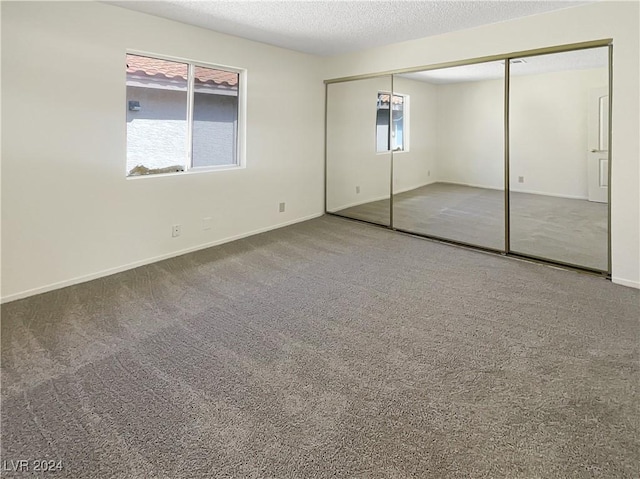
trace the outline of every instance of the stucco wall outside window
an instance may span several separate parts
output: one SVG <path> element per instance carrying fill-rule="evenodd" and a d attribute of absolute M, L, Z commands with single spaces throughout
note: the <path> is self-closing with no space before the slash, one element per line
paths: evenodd
<path fill-rule="evenodd" d="M 184 165 L 186 160 L 187 116 L 187 92 L 183 91 L 127 86 L 127 101 L 139 101 L 140 111 L 127 111 L 127 172 L 139 164 L 151 169 L 163 168 L 175 165 Z M 237 96 L 219 95 L 208 93 L 195 93 L 193 117 L 193 167 L 232 164 L 236 156 L 236 149 L 238 100 Z"/>

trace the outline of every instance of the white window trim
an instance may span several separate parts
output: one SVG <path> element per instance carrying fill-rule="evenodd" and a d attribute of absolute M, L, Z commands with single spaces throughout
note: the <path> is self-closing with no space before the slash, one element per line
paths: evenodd
<path fill-rule="evenodd" d="M 403 136 L 404 148 L 401 150 L 391 150 L 377 151 L 377 133 L 376 136 L 376 155 L 390 154 L 392 152 L 395 154 L 406 153 L 410 153 L 410 95 L 395 91 L 394 91 L 391 97 L 394 96 L 401 96 L 404 98 L 403 103 L 403 112 L 404 116 L 403 123 Z M 379 89 L 378 94 L 392 94 L 388 91 Z"/>
<path fill-rule="evenodd" d="M 185 170 L 181 172 L 129 176 L 125 166 L 125 179 L 130 180 L 136 180 L 147 178 L 186 176 L 194 174 L 242 169 L 246 169 L 246 135 L 247 85 L 247 70 L 243 68 L 211 63 L 185 58 L 132 49 L 126 49 L 125 54 L 125 63 L 127 54 L 143 56 L 180 63 L 188 64 L 188 91 L 187 117 L 188 121 L 187 128 L 187 145 L 185 163 Z M 228 71 L 238 74 L 238 110 L 236 148 L 236 164 L 194 167 L 190 166 L 192 160 L 191 155 L 192 144 L 191 137 L 192 132 L 194 89 L 193 85 L 194 81 L 193 70 L 195 66 Z M 126 165 L 126 134 L 125 136 L 125 163 Z M 125 82 L 125 99 L 126 97 L 126 80 Z"/>

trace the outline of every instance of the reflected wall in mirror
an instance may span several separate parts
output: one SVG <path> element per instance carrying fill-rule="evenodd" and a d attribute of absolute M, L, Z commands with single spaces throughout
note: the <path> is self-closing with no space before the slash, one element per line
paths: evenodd
<path fill-rule="evenodd" d="M 394 94 L 406 97 L 405 117 L 408 128 L 404 133 L 410 137 L 409 147 L 402 151 L 394 153 L 393 203 L 394 227 L 402 230 L 497 250 L 504 250 L 505 242 L 504 216 L 504 65 L 500 62 L 488 62 L 470 65 L 398 75 L 394 75 Z"/>
<path fill-rule="evenodd" d="M 391 76 L 385 76 L 369 79 L 327 84 L 326 175 L 326 207 L 328 212 L 387 226 L 390 225 L 391 152 L 388 151 L 389 139 Z M 396 103 L 394 109 L 392 145 L 398 141 L 402 142 L 402 132 L 397 111 L 401 113 L 401 104 Z"/>
<path fill-rule="evenodd" d="M 510 92 L 510 245 L 513 252 L 604 271 L 608 270 L 608 148 L 609 117 L 608 80 L 608 47 L 590 49 L 528 57 L 511 63 Z"/>

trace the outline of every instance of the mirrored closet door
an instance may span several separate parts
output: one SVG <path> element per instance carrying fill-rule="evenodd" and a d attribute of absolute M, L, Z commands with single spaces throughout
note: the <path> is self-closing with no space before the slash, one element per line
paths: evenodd
<path fill-rule="evenodd" d="M 608 270 L 609 106 L 609 47 L 601 47 L 566 52 L 526 57 L 512 60 L 510 66 L 509 129 L 510 157 L 510 248 L 512 252 L 571 265 L 604 271 Z"/>
<path fill-rule="evenodd" d="M 610 273 L 609 201 L 610 195 L 610 83 L 611 47 L 606 40 L 539 50 L 463 62 L 444 68 L 427 67 L 389 74 L 327 82 L 326 127 L 326 208 L 327 212 L 431 238 L 603 273 Z"/>
<path fill-rule="evenodd" d="M 391 75 L 374 78 L 327 84 L 326 171 L 326 208 L 328 212 L 351 218 L 387 226 L 391 225 L 391 210 L 390 206 L 391 186 L 391 150 L 398 140 L 398 136 L 390 137 L 394 129 L 397 107 L 392 92 Z"/>
<path fill-rule="evenodd" d="M 505 249 L 504 140 L 504 80 L 505 68 L 503 62 L 488 62 L 447 68 L 394 75 L 394 95 L 403 106 L 403 113 L 396 129 L 402 130 L 402 141 L 397 144 L 393 159 L 393 224 L 396 229 L 500 251 Z"/>

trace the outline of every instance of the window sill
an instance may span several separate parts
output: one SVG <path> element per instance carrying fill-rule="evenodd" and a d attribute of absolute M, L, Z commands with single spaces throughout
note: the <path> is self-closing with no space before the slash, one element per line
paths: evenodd
<path fill-rule="evenodd" d="M 385 151 L 378 151 L 377 150 L 376 155 L 383 155 L 392 153 L 396 154 L 401 153 L 408 153 L 411 151 L 407 150 L 387 150 Z"/>
<path fill-rule="evenodd" d="M 130 180 L 137 180 L 145 178 L 170 177 L 187 176 L 198 174 L 216 172 L 245 169 L 246 165 L 220 165 L 222 166 L 200 167 L 196 167 L 180 172 L 175 172 L 151 174 L 137 175 L 125 176 L 125 179 Z"/>

